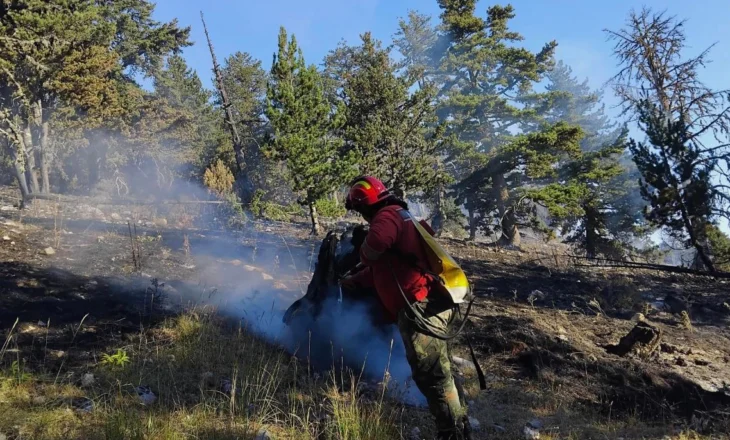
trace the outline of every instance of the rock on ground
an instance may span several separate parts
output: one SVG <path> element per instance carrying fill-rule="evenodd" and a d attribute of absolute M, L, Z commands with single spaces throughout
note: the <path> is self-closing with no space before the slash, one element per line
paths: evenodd
<path fill-rule="evenodd" d="M 81 398 L 77 398 L 72 401 L 71 404 L 74 409 L 78 411 L 88 413 L 93 411 L 95 406 L 93 401 L 85 397 Z"/>
<path fill-rule="evenodd" d="M 414 427 L 411 431 L 409 436 L 410 440 L 423 440 L 423 438 L 421 434 L 420 428 L 416 427 Z"/>
<path fill-rule="evenodd" d="M 144 386 L 139 386 L 136 390 L 138 396 L 141 402 L 146 406 L 152 405 L 157 399 L 157 396 L 151 391 L 150 387 Z"/>
<path fill-rule="evenodd" d="M 87 373 L 82 376 L 81 381 L 81 386 L 84 387 L 88 387 L 92 386 L 95 382 L 95 378 L 93 374 L 91 373 Z"/>
<path fill-rule="evenodd" d="M 523 431 L 523 435 L 526 440 L 535 440 L 540 439 L 540 429 L 542 429 L 543 425 L 541 421 L 536 419 L 534 419 L 525 424 Z"/>
<path fill-rule="evenodd" d="M 523 434 L 525 439 L 528 440 L 539 440 L 540 438 L 540 434 L 539 430 L 537 430 L 527 425 L 523 428 Z"/>
<path fill-rule="evenodd" d="M 462 369 L 474 370 L 476 369 L 474 364 L 470 361 L 456 356 L 452 356 L 452 360 L 454 364 L 458 367 Z"/>
<path fill-rule="evenodd" d="M 52 247 L 48 247 L 44 249 L 44 253 L 49 256 L 51 256 L 55 254 L 56 252 Z"/>
<path fill-rule="evenodd" d="M 272 434 L 265 428 L 261 428 L 257 433 L 255 438 L 253 439 L 256 440 L 274 440 L 274 438 Z"/>

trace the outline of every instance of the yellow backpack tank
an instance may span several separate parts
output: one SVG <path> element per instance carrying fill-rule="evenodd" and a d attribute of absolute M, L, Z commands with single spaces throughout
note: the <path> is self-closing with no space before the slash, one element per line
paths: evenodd
<path fill-rule="evenodd" d="M 455 304 L 460 304 L 469 301 L 470 293 L 470 286 L 466 275 L 460 266 L 440 244 L 431 233 L 428 232 L 420 222 L 415 220 L 407 210 L 404 209 L 399 212 L 404 221 L 411 221 L 423 240 L 424 248 L 428 261 L 429 271 L 440 279 L 443 288 L 451 300 Z"/>

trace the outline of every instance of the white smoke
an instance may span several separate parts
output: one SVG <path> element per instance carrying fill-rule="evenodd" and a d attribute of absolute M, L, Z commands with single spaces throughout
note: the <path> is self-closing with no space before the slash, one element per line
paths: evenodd
<path fill-rule="evenodd" d="M 395 325 L 378 325 L 372 322 L 371 304 L 346 302 L 342 306 L 337 300 L 339 293 L 334 285 L 316 321 L 295 319 L 289 327 L 281 321 L 288 307 L 303 295 L 309 280 L 311 266 L 319 250 L 319 242 L 302 245 L 288 241 L 263 227 L 264 231 L 256 232 L 255 243 L 237 245 L 242 240 L 231 232 L 211 241 L 200 240 L 192 245 L 192 253 L 200 278 L 199 285 L 206 286 L 206 292 L 201 292 L 201 288 L 181 289 L 176 300 L 183 304 L 212 305 L 221 314 L 241 321 L 244 326 L 274 344 L 308 362 L 313 369 L 323 371 L 345 367 L 372 383 L 381 382 L 388 372 L 388 389 L 391 396 L 408 404 L 422 406 L 427 402 L 410 378 L 411 371 L 406 359 L 402 339 Z M 353 248 L 348 237 L 338 243 L 337 255 L 341 255 L 351 252 Z"/>
<path fill-rule="evenodd" d="M 312 363 L 317 369 L 326 370 L 344 365 L 372 382 L 382 381 L 387 370 L 390 376 L 389 388 L 395 397 L 414 405 L 425 405 L 425 399 L 412 382 L 401 337 L 394 325 L 383 327 L 372 322 L 367 304 L 339 308 L 336 300 L 324 301 L 322 313 L 316 323 L 307 323 L 307 328 L 286 326 L 282 321 L 285 310 L 305 293 L 321 242 L 290 238 L 285 229 L 298 229 L 294 226 L 262 222 L 248 223 L 240 232 L 222 228 L 232 211 L 219 205 L 174 204 L 175 201 L 187 202 L 214 198 L 205 187 L 182 179 L 173 179 L 162 182 L 145 170 L 127 168 L 119 178 L 129 189 L 128 194 L 120 194 L 116 185 L 97 186 L 96 196 L 111 199 L 128 197 L 139 199 L 141 194 L 150 204 L 141 215 L 131 215 L 133 223 L 143 226 L 161 218 L 167 218 L 162 245 L 180 251 L 183 233 L 188 234 L 194 267 L 184 281 L 165 278 L 152 267 L 144 267 L 143 272 L 166 283 L 167 299 L 170 306 L 212 305 L 222 315 L 239 320 L 263 338 Z M 340 242 L 338 256 L 353 251 L 349 236 Z M 193 225 L 178 226 L 178 220 L 188 216 L 194 217 Z M 93 256 L 75 255 L 78 260 Z M 100 205 L 96 207 L 108 210 L 110 205 Z M 330 298 L 337 298 L 337 291 Z"/>

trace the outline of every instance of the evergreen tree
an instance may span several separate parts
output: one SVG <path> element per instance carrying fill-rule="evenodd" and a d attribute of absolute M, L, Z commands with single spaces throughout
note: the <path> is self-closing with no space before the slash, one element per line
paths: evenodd
<path fill-rule="evenodd" d="M 726 272 L 730 272 L 730 237 L 725 233 L 716 225 L 710 224 L 707 228 L 706 233 L 711 253 L 713 257 L 713 262 L 718 270 Z"/>
<path fill-rule="evenodd" d="M 265 103 L 268 75 L 262 67 L 260 61 L 255 59 L 248 53 L 237 52 L 224 60 L 222 71 L 224 84 L 232 105 L 233 114 L 239 125 L 243 137 L 259 137 L 265 109 Z M 221 103 L 219 96 L 217 103 Z"/>
<path fill-rule="evenodd" d="M 141 73 L 151 76 L 161 69 L 167 56 L 171 54 L 178 54 L 182 48 L 193 44 L 189 41 L 190 27 L 180 27 L 176 18 L 164 24 L 153 19 L 155 3 L 148 0 L 96 0 L 92 2 L 98 7 L 104 23 L 111 26 L 113 33 L 113 38 L 109 45 L 119 57 L 122 67 L 131 81 L 132 74 Z"/>
<path fill-rule="evenodd" d="M 274 159 L 285 163 L 287 177 L 294 191 L 301 195 L 299 203 L 308 207 L 312 225 L 312 234 L 319 234 L 320 228 L 315 203 L 343 183 L 343 177 L 350 169 L 348 162 L 339 157 L 342 140 L 332 134 L 342 127 L 343 122 L 342 109 L 333 109 L 324 94 L 321 76 L 314 66 L 307 66 L 294 36 L 288 42 L 285 29 L 281 27 L 278 44 L 278 52 L 275 56 L 271 71 L 271 81 L 268 88 L 266 115 L 271 124 L 272 132 L 265 151 Z"/>
<path fill-rule="evenodd" d="M 440 49 L 437 45 L 438 37 L 436 30 L 431 23 L 431 17 L 411 10 L 408 15 L 408 20 L 400 19 L 399 24 L 399 29 L 394 38 L 394 45 L 403 57 L 401 63 L 409 77 L 416 81 L 420 87 L 424 87 L 432 81 L 432 76 L 438 65 L 438 60 L 435 53 Z"/>
<path fill-rule="evenodd" d="M 560 164 L 561 169 L 557 181 L 540 190 L 531 191 L 533 199 L 545 204 L 554 223 L 560 224 L 567 241 L 576 243 L 592 257 L 600 253 L 614 257 L 622 256 L 625 248 L 630 247 L 643 205 L 640 201 L 639 188 L 626 165 L 634 165 L 621 162 L 626 146 L 626 133 L 606 116 L 600 92 L 591 90 L 586 81 L 581 82 L 574 76 L 569 66 L 559 61 L 553 70 L 546 74 L 548 93 L 523 97 L 525 103 L 533 108 L 544 120 L 554 123 L 561 121 L 580 126 L 585 134 L 581 144 L 582 153 L 580 158 Z"/>
<path fill-rule="evenodd" d="M 602 101 L 603 93 L 599 90 L 591 90 L 587 79 L 581 82 L 574 76 L 571 68 L 560 60 L 551 71 L 546 73 L 545 78 L 550 82 L 545 86 L 548 93 L 542 95 L 553 98 L 542 116 L 547 122 L 554 123 L 561 121 L 580 126 L 585 134 L 581 145 L 582 151 L 593 152 L 613 143 L 622 135 L 622 128 L 610 120 L 609 116 L 605 112 L 605 105 Z"/>
<path fill-rule="evenodd" d="M 0 34 L 13 36 L 0 41 L 0 72 L 4 85 L 0 121 L 9 145 L 13 148 L 19 184 L 25 195 L 29 191 L 50 191 L 50 169 L 58 153 L 55 149 L 60 143 L 53 139 L 52 121 L 57 110 L 63 108 L 67 116 L 70 112 L 69 103 L 81 103 L 80 113 L 95 112 L 101 116 L 110 108 L 109 101 L 121 100 L 120 96 L 111 96 L 127 85 L 121 85 L 114 90 L 105 81 L 112 79 L 129 83 L 131 77 L 124 78 L 121 74 L 125 70 L 129 73 L 139 70 L 150 74 L 165 56 L 186 44 L 189 30 L 178 28 L 175 22 L 164 24 L 151 20 L 154 4 L 141 0 L 125 0 L 118 2 L 97 2 L 86 0 L 80 2 L 25 0 L 11 3 L 0 19 Z M 38 185 L 35 172 L 37 162 L 43 185 Z M 111 59 L 115 60 L 114 69 L 108 64 Z M 79 90 L 90 92 L 96 89 L 97 93 L 78 93 Z"/>
<path fill-rule="evenodd" d="M 194 71 L 188 67 L 184 59 L 178 55 L 173 55 L 167 59 L 165 68 L 155 74 L 154 93 L 164 104 L 182 112 L 185 124 L 179 138 L 170 140 L 172 144 L 168 144 L 166 150 L 174 152 L 167 158 L 177 158 L 177 166 L 186 165 L 190 167 L 189 173 L 200 175 L 208 164 L 214 153 L 219 150 L 226 141 L 226 136 L 220 122 L 221 120 L 211 102 L 212 93 L 204 88 L 200 79 Z"/>
<path fill-rule="evenodd" d="M 693 58 L 683 59 L 686 40 L 682 21 L 644 9 L 630 14 L 625 28 L 608 34 L 616 41 L 614 52 L 619 61 L 621 69 L 613 79 L 614 88 L 626 111 L 638 116 L 640 126 L 647 136 L 647 142 L 631 141 L 630 149 L 642 178 L 640 183 L 642 194 L 650 205 L 646 215 L 648 220 L 695 250 L 701 264 L 710 271 L 715 271 L 707 235 L 708 227 L 719 218 L 730 219 L 730 179 L 726 167 L 730 162 L 730 107 L 726 91 L 713 91 L 699 80 L 699 70 L 707 61 L 708 50 Z"/>
<path fill-rule="evenodd" d="M 628 203 L 638 199 L 627 197 L 628 172 L 619 160 L 626 147 L 625 133 L 615 141 L 595 151 L 581 152 L 580 156 L 569 161 L 561 166 L 557 180 L 541 188 L 527 191 L 531 199 L 544 205 L 554 221 L 561 225 L 567 242 L 577 243 L 591 258 L 601 254 L 613 257 L 623 257 L 625 248 L 629 246 L 642 212 L 635 203 Z"/>
<path fill-rule="evenodd" d="M 281 172 L 276 165 L 266 160 L 261 149 L 268 129 L 264 116 L 266 104 L 266 91 L 268 79 L 268 74 L 262 67 L 260 61 L 255 59 L 248 53 L 237 52 L 224 60 L 221 70 L 224 84 L 231 106 L 232 114 L 236 121 L 246 159 L 246 172 L 256 191 L 264 191 L 268 197 L 276 197 L 291 192 L 285 183 Z M 222 158 L 231 168 L 235 170 L 235 156 L 231 145 L 227 145 L 225 149 L 218 152 L 218 157 Z M 222 107 L 222 98 L 217 93 L 217 104 Z"/>
<path fill-rule="evenodd" d="M 339 82 L 340 98 L 344 104 L 346 121 L 343 131 L 347 147 L 356 154 L 360 173 L 377 175 L 401 197 L 430 191 L 435 183 L 442 179 L 437 166 L 437 155 L 440 144 L 441 131 L 436 119 L 432 103 L 433 89 L 429 87 L 421 88 L 412 93 L 408 92 L 414 85 L 412 78 L 396 73 L 398 67 L 391 57 L 389 49 L 383 49 L 379 41 L 373 40 L 370 33 L 362 35 L 362 45 L 357 47 L 342 45 L 328 56 L 325 63 L 331 78 Z"/>
<path fill-rule="evenodd" d="M 484 156 L 507 144 L 513 133 L 535 113 L 534 109 L 526 108 L 517 101 L 517 96 L 528 91 L 552 67 L 552 58 L 556 43 L 550 42 L 536 54 L 516 45 L 523 37 L 509 29 L 509 22 L 515 15 L 512 7 L 491 6 L 488 10 L 486 20 L 475 15 L 476 0 L 439 0 L 442 23 L 434 42 L 423 19 L 416 15 L 411 16 L 409 23 L 403 24 L 397 41 L 407 60 L 412 60 L 416 71 L 423 71 L 423 83 L 429 83 L 437 88 L 436 98 L 440 120 L 447 124 L 446 137 L 441 157 L 443 170 L 449 170 L 458 181 L 484 166 L 488 158 Z M 470 235 L 474 237 L 479 222 L 491 221 L 493 206 L 484 205 L 483 200 L 493 199 L 487 192 L 497 193 L 507 190 L 507 186 L 491 188 L 460 184 L 459 188 L 469 188 L 468 192 L 458 192 L 470 215 Z M 508 242 L 516 228 L 503 213 L 499 217 L 504 220 L 503 235 Z M 490 184 L 501 185 L 504 176 L 491 180 Z M 510 171 L 492 165 L 491 170 Z M 433 45 L 428 49 L 424 49 L 424 42 Z M 431 62 L 424 61 L 426 54 L 431 58 Z"/>
<path fill-rule="evenodd" d="M 673 121 L 647 100 L 643 106 L 639 108 L 639 119 L 642 129 L 647 135 L 647 142 L 638 142 L 632 139 L 629 146 L 635 162 L 642 176 L 640 183 L 642 196 L 650 203 L 645 215 L 650 222 L 666 229 L 673 238 L 685 244 L 689 248 L 694 246 L 703 264 L 711 271 L 715 270 L 711 257 L 707 234 L 707 230 L 713 215 L 713 186 L 711 182 L 713 163 L 705 163 L 701 160 L 702 148 L 698 143 L 691 141 L 687 125 L 683 120 Z"/>
<path fill-rule="evenodd" d="M 521 224 L 538 227 L 536 212 L 537 205 L 528 202 L 539 201 L 550 204 L 559 204 L 553 198 L 562 196 L 550 192 L 548 184 L 557 177 L 558 164 L 567 159 L 575 160 L 581 156 L 580 143 L 583 137 L 583 131 L 579 127 L 560 122 L 550 126 L 544 126 L 541 130 L 516 136 L 510 142 L 491 151 L 487 165 L 479 169 L 458 184 L 458 190 L 474 193 L 489 185 L 491 190 L 480 196 L 480 208 L 495 220 L 503 235 L 503 242 L 518 247 L 520 243 L 520 236 L 518 228 Z"/>

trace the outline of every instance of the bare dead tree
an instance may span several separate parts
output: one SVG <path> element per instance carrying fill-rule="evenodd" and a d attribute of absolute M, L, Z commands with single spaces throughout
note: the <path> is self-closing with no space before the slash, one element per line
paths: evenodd
<path fill-rule="evenodd" d="M 216 82 L 216 86 L 220 96 L 224 113 L 225 123 L 231 135 L 238 173 L 239 177 L 242 181 L 244 188 L 247 186 L 246 166 L 243 141 L 237 128 L 232 109 L 232 104 L 227 95 L 224 84 L 223 75 L 215 53 L 214 48 L 201 10 L 200 14 L 211 56 L 213 65 L 213 70 Z"/>
<path fill-rule="evenodd" d="M 614 52 L 620 70 L 610 81 L 621 102 L 624 114 L 636 116 L 643 130 L 654 138 L 650 146 L 634 143 L 635 147 L 644 152 L 646 158 L 656 159 L 659 163 L 649 171 L 654 174 L 652 179 L 647 177 L 646 169 L 642 171 L 645 197 L 654 199 L 653 205 L 662 204 L 665 212 L 670 205 L 677 209 L 668 214 L 675 218 L 657 222 L 664 226 L 672 225 L 675 232 L 684 234 L 706 267 L 714 272 L 704 231 L 706 225 L 719 218 L 730 219 L 730 99 L 730 92 L 726 90 L 712 90 L 699 79 L 700 69 L 706 66 L 712 45 L 693 57 L 685 58 L 686 40 L 683 20 L 644 7 L 640 12 L 631 12 L 624 28 L 618 31 L 606 30 L 611 41 L 615 41 Z M 696 208 L 697 188 L 702 185 L 698 180 L 702 175 L 710 183 L 705 192 L 708 206 L 701 214 Z M 673 139 L 673 142 L 655 143 L 658 138 Z M 676 133 L 659 136 L 662 131 L 667 133 L 673 129 Z"/>

